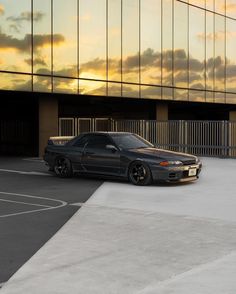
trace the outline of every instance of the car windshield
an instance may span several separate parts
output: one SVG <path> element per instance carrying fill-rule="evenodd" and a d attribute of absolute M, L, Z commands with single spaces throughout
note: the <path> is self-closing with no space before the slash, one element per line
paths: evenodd
<path fill-rule="evenodd" d="M 153 145 L 144 139 L 137 135 L 133 134 L 112 134 L 111 136 L 114 141 L 119 148 L 124 149 L 130 149 L 147 148 L 154 147 Z"/>

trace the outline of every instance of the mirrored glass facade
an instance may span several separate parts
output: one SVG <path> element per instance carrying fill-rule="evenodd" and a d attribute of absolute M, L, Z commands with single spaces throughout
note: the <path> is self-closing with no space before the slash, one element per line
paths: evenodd
<path fill-rule="evenodd" d="M 119 97 L 200 102 L 231 103 L 236 104 L 236 0 L 191 0 L 185 1 L 167 0 L 12 0 L 0 0 L 0 89 L 5 90 L 11 90 Z"/>

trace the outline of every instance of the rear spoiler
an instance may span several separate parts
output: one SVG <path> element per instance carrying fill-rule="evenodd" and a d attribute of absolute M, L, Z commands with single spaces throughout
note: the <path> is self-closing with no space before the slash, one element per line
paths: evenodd
<path fill-rule="evenodd" d="M 74 138 L 74 136 L 58 136 L 56 137 L 50 137 L 48 140 L 48 145 L 62 145 L 66 144 L 66 143 Z"/>

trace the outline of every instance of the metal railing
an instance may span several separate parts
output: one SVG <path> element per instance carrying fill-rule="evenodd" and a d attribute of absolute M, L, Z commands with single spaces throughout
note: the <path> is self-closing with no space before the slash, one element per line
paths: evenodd
<path fill-rule="evenodd" d="M 160 148 L 181 152 L 195 154 L 201 156 L 232 157 L 236 157 L 236 122 L 228 121 L 195 121 L 175 120 L 165 121 L 143 120 L 117 120 L 106 118 L 59 118 L 59 136 L 76 136 L 83 132 L 104 131 L 119 131 L 130 132 L 138 134 L 159 147 Z"/>

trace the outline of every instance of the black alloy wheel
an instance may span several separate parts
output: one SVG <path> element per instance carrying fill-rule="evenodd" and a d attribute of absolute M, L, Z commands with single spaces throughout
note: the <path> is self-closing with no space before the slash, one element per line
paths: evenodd
<path fill-rule="evenodd" d="M 63 178 L 68 178 L 73 176 L 73 171 L 71 163 L 69 159 L 62 157 L 57 159 L 54 168 L 54 170 L 57 176 Z"/>
<path fill-rule="evenodd" d="M 129 181 L 135 185 L 147 185 L 151 184 L 152 180 L 152 175 L 150 170 L 147 164 L 140 162 L 132 162 L 129 168 L 128 177 L 129 177 Z"/>

